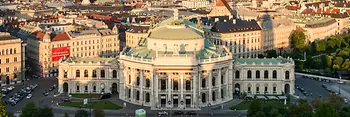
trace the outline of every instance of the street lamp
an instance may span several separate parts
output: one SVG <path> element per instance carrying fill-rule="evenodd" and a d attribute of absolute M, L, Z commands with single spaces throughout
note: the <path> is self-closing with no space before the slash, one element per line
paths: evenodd
<path fill-rule="evenodd" d="M 211 105 L 209 101 L 207 107 L 208 105 L 208 117 L 210 116 L 210 107 Z"/>
<path fill-rule="evenodd" d="M 339 91 L 338 89 L 338 93 L 340 96 L 340 86 L 341 80 L 341 76 L 339 76 L 339 80 L 338 87 Z"/>
<path fill-rule="evenodd" d="M 171 101 L 170 99 L 168 102 L 170 110 L 170 114 L 169 112 L 170 117 L 171 117 L 172 114 Z"/>

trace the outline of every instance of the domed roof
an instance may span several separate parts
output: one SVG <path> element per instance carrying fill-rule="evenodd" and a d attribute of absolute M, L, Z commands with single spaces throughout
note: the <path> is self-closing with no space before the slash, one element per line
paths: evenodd
<path fill-rule="evenodd" d="M 184 39 L 203 39 L 202 33 L 194 29 L 183 24 L 180 24 L 176 25 L 170 25 L 154 28 L 156 29 L 152 30 L 149 36 L 150 38 L 159 39 L 179 40 Z"/>

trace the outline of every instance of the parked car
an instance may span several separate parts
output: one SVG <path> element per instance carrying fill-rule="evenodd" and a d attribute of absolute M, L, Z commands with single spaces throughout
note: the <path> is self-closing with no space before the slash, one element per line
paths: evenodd
<path fill-rule="evenodd" d="M 160 116 L 164 116 L 163 115 L 165 116 L 168 115 L 168 112 L 164 111 L 162 111 L 158 112 L 159 117 Z"/>
<path fill-rule="evenodd" d="M 323 89 L 324 88 L 326 88 L 328 87 L 324 84 L 322 84 Z"/>
<path fill-rule="evenodd" d="M 10 91 L 11 91 L 16 87 L 13 86 L 11 86 L 6 89 Z"/>
<path fill-rule="evenodd" d="M 344 101 L 345 104 L 348 104 L 348 99 L 345 98 Z"/>
<path fill-rule="evenodd" d="M 29 99 L 32 97 L 32 94 L 28 94 L 26 98 Z"/>
<path fill-rule="evenodd" d="M 70 102 L 71 100 L 67 98 L 62 100 L 64 102 Z"/>
<path fill-rule="evenodd" d="M 197 114 L 193 111 L 189 111 L 188 113 L 187 111 L 187 115 L 195 115 Z"/>
<path fill-rule="evenodd" d="M 49 92 L 47 91 L 43 93 L 45 95 L 43 96 L 48 96 L 49 94 Z"/>
<path fill-rule="evenodd" d="M 175 110 L 174 115 L 183 115 L 185 113 L 181 111 L 176 111 Z"/>
<path fill-rule="evenodd" d="M 102 94 L 100 99 L 103 100 L 101 99 L 106 99 L 111 98 L 111 93 L 104 93 L 106 94 Z"/>

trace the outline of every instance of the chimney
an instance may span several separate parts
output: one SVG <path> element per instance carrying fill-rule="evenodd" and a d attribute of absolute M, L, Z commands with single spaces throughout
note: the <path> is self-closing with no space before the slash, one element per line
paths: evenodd
<path fill-rule="evenodd" d="M 232 19 L 232 23 L 235 24 L 236 24 L 236 19 Z"/>
<path fill-rule="evenodd" d="M 215 22 L 218 22 L 219 20 L 219 18 L 215 18 Z"/>

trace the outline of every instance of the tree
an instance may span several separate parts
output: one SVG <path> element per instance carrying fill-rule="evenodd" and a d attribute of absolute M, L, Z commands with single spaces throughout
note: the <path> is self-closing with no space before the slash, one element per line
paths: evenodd
<path fill-rule="evenodd" d="M 324 57 L 327 67 L 332 67 L 332 61 L 333 57 L 332 56 L 324 55 L 322 56 Z"/>
<path fill-rule="evenodd" d="M 64 117 L 69 117 L 68 113 L 66 112 L 64 115 Z"/>
<path fill-rule="evenodd" d="M 321 41 L 317 41 L 315 45 L 317 46 L 315 48 L 317 52 L 324 52 L 326 50 L 327 46 L 327 42 L 324 40 L 319 40 Z"/>
<path fill-rule="evenodd" d="M 316 111 L 313 115 L 313 117 L 338 117 L 338 114 L 336 112 L 329 103 L 321 103 L 317 109 L 316 107 Z"/>
<path fill-rule="evenodd" d="M 340 117 L 350 117 L 350 106 L 345 106 L 347 107 L 343 107 L 339 114 Z"/>
<path fill-rule="evenodd" d="M 22 107 L 22 115 L 21 113 L 20 117 L 34 117 L 38 110 L 37 109 L 34 102 L 31 101 L 27 103 L 23 109 Z"/>
<path fill-rule="evenodd" d="M 103 109 L 94 109 L 94 117 L 105 117 L 105 114 Z"/>
<path fill-rule="evenodd" d="M 253 99 L 249 106 L 248 112 L 248 116 L 253 116 L 259 111 L 262 109 L 260 101 L 256 99 Z"/>
<path fill-rule="evenodd" d="M 336 112 L 340 112 L 339 111 L 343 106 L 344 102 L 344 98 L 336 94 L 332 93 L 330 93 L 327 97 L 326 99 L 328 103 L 333 107 L 331 108 L 334 108 Z"/>
<path fill-rule="evenodd" d="M 10 113 L 6 112 L 5 107 L 5 105 L 3 105 L 1 97 L 0 99 L 0 117 L 8 117 L 9 115 L 9 114 Z M 2 93 L 0 93 L 0 98 L 1 96 L 2 98 Z M 10 115 L 10 116 L 11 116 L 12 115 Z"/>
<path fill-rule="evenodd" d="M 331 50 L 335 48 L 336 44 L 336 40 L 333 38 L 329 38 L 327 41 L 327 48 Z"/>
<path fill-rule="evenodd" d="M 89 113 L 85 110 L 77 110 L 75 114 L 75 117 L 88 117 L 89 115 Z"/>
<path fill-rule="evenodd" d="M 343 70 L 349 70 L 350 66 L 350 60 L 348 59 L 346 59 L 342 65 L 341 68 Z"/>
<path fill-rule="evenodd" d="M 266 117 L 265 113 L 263 111 L 259 111 L 253 116 L 256 117 Z"/>
<path fill-rule="evenodd" d="M 38 111 L 39 113 L 39 117 L 54 117 L 54 112 L 53 114 L 52 108 L 46 107 L 45 108 L 41 108 L 37 109 L 40 111 Z"/>
<path fill-rule="evenodd" d="M 345 57 L 350 55 L 349 54 L 348 52 L 344 50 L 340 50 L 337 55 L 341 57 Z"/>
<path fill-rule="evenodd" d="M 272 57 L 276 58 L 278 56 L 276 50 L 269 50 L 267 51 L 266 52 L 266 57 L 268 58 L 272 58 Z"/>
<path fill-rule="evenodd" d="M 334 61 L 333 60 L 334 65 L 336 65 L 341 66 L 343 62 L 343 58 L 341 57 L 336 57 Z"/>
<path fill-rule="evenodd" d="M 295 49 L 300 51 L 301 50 L 304 48 L 306 41 L 306 37 L 304 33 L 300 31 L 294 31 L 292 35 L 290 41 L 291 39 L 291 47 Z"/>

